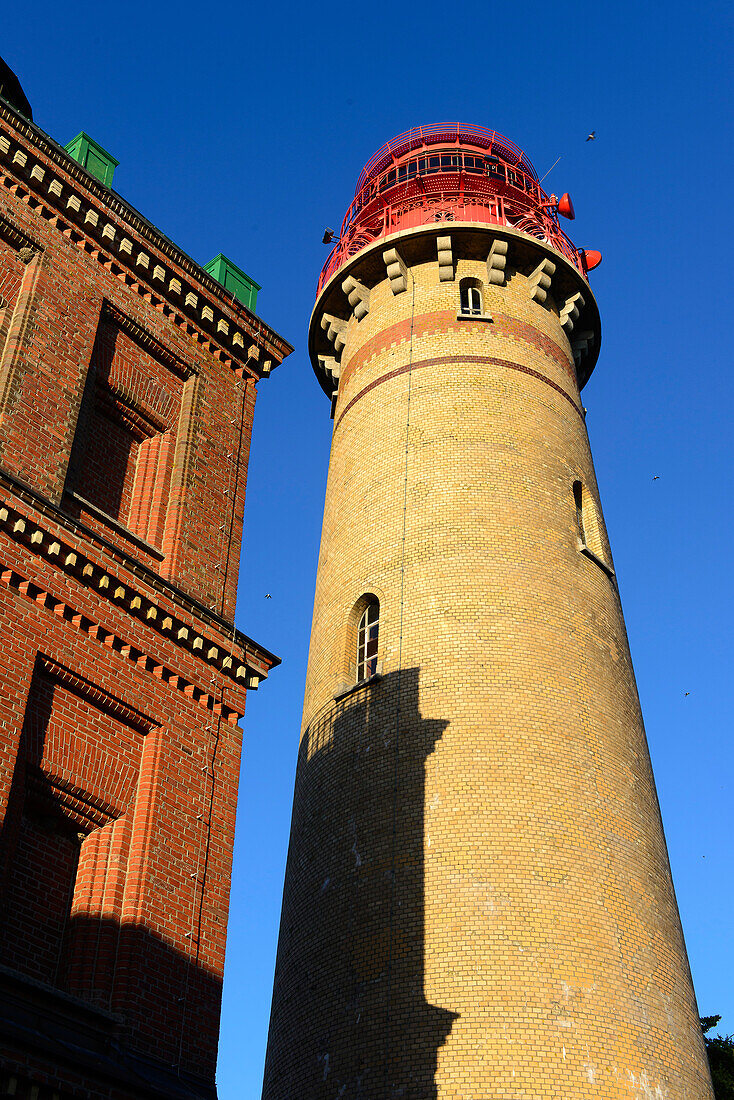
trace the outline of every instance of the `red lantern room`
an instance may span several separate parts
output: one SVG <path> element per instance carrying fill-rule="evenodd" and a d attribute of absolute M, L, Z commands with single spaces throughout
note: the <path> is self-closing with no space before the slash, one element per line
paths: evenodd
<path fill-rule="evenodd" d="M 508 226 L 544 241 L 571 261 L 585 277 L 592 266 L 559 226 L 559 214 L 573 219 L 573 207 L 567 194 L 560 200 L 544 193 L 533 165 L 519 147 L 499 133 L 479 127 L 451 123 L 416 127 L 386 143 L 368 162 L 358 180 L 354 198 L 345 215 L 337 241 L 320 275 L 319 292 L 336 270 L 368 244 L 403 230 L 434 222 L 479 222 Z"/>

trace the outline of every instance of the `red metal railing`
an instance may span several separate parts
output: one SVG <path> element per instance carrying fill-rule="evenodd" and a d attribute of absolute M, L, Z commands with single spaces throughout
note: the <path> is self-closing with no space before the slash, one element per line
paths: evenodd
<path fill-rule="evenodd" d="M 454 124 L 416 128 L 394 139 L 375 154 L 361 173 L 353 200 L 343 220 L 338 240 L 320 274 L 318 292 L 339 268 L 371 242 L 405 229 L 436 222 L 467 221 L 509 226 L 545 242 L 565 256 L 586 276 L 584 257 L 560 228 L 556 207 L 541 188 L 533 166 L 518 147 L 497 133 L 479 128 Z"/>
<path fill-rule="evenodd" d="M 389 164 L 401 158 L 408 152 L 422 145 L 426 147 L 435 144 L 470 144 L 480 148 L 490 149 L 495 147 L 498 155 L 509 163 L 520 167 L 537 180 L 537 175 L 532 165 L 519 147 L 499 133 L 484 128 L 464 125 L 457 123 L 448 123 L 416 127 L 398 136 L 387 143 L 370 159 L 359 177 L 355 191 L 355 196 L 373 174 L 380 171 Z"/>

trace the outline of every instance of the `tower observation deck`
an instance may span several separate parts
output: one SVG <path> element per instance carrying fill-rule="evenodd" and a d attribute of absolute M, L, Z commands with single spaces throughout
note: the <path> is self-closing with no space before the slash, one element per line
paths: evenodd
<path fill-rule="evenodd" d="M 476 222 L 511 227 L 550 244 L 586 275 L 589 268 L 585 250 L 576 248 L 559 225 L 558 201 L 544 192 L 532 163 L 513 142 L 492 130 L 458 124 L 418 126 L 387 142 L 367 163 L 357 182 L 354 198 L 344 217 L 337 242 L 321 272 L 319 289 L 353 256 L 371 242 L 405 229 L 440 221 Z"/>

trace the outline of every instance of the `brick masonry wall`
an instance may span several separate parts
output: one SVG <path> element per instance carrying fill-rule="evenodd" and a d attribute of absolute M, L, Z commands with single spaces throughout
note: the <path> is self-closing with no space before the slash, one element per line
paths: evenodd
<path fill-rule="evenodd" d="M 92 522 L 100 520 L 84 503 L 91 503 L 159 551 L 165 534 L 175 438 L 182 412 L 182 400 L 186 376 L 163 365 L 108 317 L 99 325 L 66 480 L 66 508 Z"/>
<path fill-rule="evenodd" d="M 56 813 L 72 812 L 76 795 L 88 806 L 93 800 L 102 820 L 121 820 L 121 812 L 132 816 L 128 849 L 117 885 L 111 882 L 112 858 L 98 871 L 102 886 L 85 899 L 84 876 L 78 878 L 64 931 L 57 917 L 55 973 L 44 972 L 44 979 L 62 990 L 96 989 L 100 965 L 99 940 L 112 937 L 116 971 L 92 999 L 124 1017 L 127 1043 L 134 1051 L 205 1078 L 213 1079 L 224 952 L 241 732 L 102 644 L 76 631 L 53 611 L 34 607 L 25 595 L 5 589 L 2 611 L 2 637 L 15 639 L 12 664 L 4 672 L 3 694 L 5 719 L 37 724 L 38 653 L 87 680 L 76 688 L 74 709 L 61 703 L 43 716 L 44 753 L 52 759 L 41 759 L 42 778 L 56 789 Z M 13 902 L 18 849 L 3 853 L 10 867 L 2 903 L 9 936 L 4 937 L 0 961 L 32 975 L 33 959 L 21 965 L 23 929 Z M 84 692 L 107 690 L 108 685 L 145 716 L 144 736 L 84 699 Z M 4 741 L 5 775 L 17 781 L 3 801 L 10 829 L 24 810 L 19 783 L 19 723 Z M 46 916 L 45 898 L 41 909 L 21 914 L 26 933 L 42 935 Z M 77 925 L 76 937 L 93 941 L 94 951 L 71 950 L 68 924 Z M 48 850 L 38 878 L 52 881 L 58 873 Z M 140 775 L 125 763 L 126 740 L 140 757 Z M 95 833 L 90 824 L 74 824 L 88 834 L 79 853 Z M 29 815 L 36 831 L 54 826 Z M 14 560 L 13 547 L 1 546 L 5 561 Z M 204 881 L 205 848 L 211 842 Z M 216 783 L 210 782 L 214 755 Z M 87 611 L 86 600 L 77 600 L 77 606 Z M 63 751 L 64 766 L 53 759 Z M 112 744 L 99 740 L 101 729 Z"/>
<path fill-rule="evenodd" d="M 246 687 L 255 686 L 278 660 L 234 630 L 233 620 L 251 428 L 260 353 L 288 345 L 232 302 L 215 331 L 226 334 L 235 321 L 257 331 L 247 361 L 227 359 L 199 323 L 188 320 L 141 282 L 141 256 L 159 280 L 173 246 L 138 236 L 129 225 L 131 214 L 35 131 L 0 105 L 0 632 L 5 656 L 0 673 L 0 1066 L 0 1091 L 41 1100 L 131 1100 L 144 1095 L 213 1097 L 238 777 Z M 201 288 L 186 293 L 209 324 L 223 308 Z M 188 260 L 167 285 L 205 278 Z M 75 230 L 51 205 L 59 196 L 85 230 Z M 118 260 L 103 250 L 129 233 Z"/>
<path fill-rule="evenodd" d="M 440 282 L 435 260 L 411 267 L 405 292 L 394 296 L 387 278 L 370 283 L 369 314 L 347 326 L 330 459 L 264 1091 L 265 1100 L 341 1096 L 441 1098 L 712 1098 L 711 1088 L 670 873 L 631 661 L 568 338 L 559 323 L 559 303 L 531 301 L 528 274 L 509 263 L 507 285 L 483 287 L 492 322 L 458 318 L 460 277 L 487 281 L 486 264 L 458 254 L 454 282 Z M 367 592 L 380 599 L 380 679 L 343 694 L 354 677 L 354 610 Z M 578 480 L 598 516 L 594 558 L 583 552 L 572 485 Z"/>
<path fill-rule="evenodd" d="M 0 194 L 0 214 L 22 228 L 43 250 L 33 262 L 39 268 L 26 307 L 28 317 L 24 340 L 11 359 L 6 346 L 3 367 L 5 395 L 0 444 L 0 464 L 56 503 L 62 500 L 87 375 L 106 302 L 111 302 L 183 362 L 196 370 L 196 397 L 187 410 L 175 410 L 177 470 L 183 474 L 186 484 L 173 486 L 174 496 L 187 507 L 171 510 L 163 560 L 142 547 L 142 557 L 165 576 L 215 610 L 232 615 L 237 585 L 230 576 L 223 609 L 221 605 L 221 577 L 227 550 L 236 562 L 241 538 L 241 523 L 233 524 L 231 548 L 218 531 L 223 517 L 231 512 L 232 455 L 241 449 L 240 470 L 246 470 L 255 389 L 248 395 L 244 431 L 240 433 L 241 398 L 234 373 L 184 339 L 172 324 L 149 309 L 142 309 L 120 281 L 50 227 L 31 217 L 22 203 L 12 203 L 12 196 Z M 99 516 L 83 518 L 118 538 L 118 531 Z M 246 478 L 240 474 L 236 514 L 243 513 Z M 132 478 L 128 478 L 127 507 L 120 505 L 123 525 L 129 511 Z M 145 352 L 138 356 L 139 369 L 145 370 Z M 84 490 L 83 477 L 75 479 L 75 489 Z M 129 548 L 139 554 L 141 547 L 129 540 Z"/>

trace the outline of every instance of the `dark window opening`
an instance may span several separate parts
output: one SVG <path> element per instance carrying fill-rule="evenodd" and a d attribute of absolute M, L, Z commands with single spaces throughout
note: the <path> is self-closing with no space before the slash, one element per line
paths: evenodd
<path fill-rule="evenodd" d="M 483 305 L 481 285 L 479 281 L 475 279 L 462 279 L 460 285 L 460 313 L 465 316 L 479 316 L 483 315 Z"/>
<path fill-rule="evenodd" d="M 584 545 L 586 545 L 583 517 L 583 489 L 582 484 L 579 480 L 573 482 L 573 493 L 576 512 L 576 519 L 579 537 Z"/>

